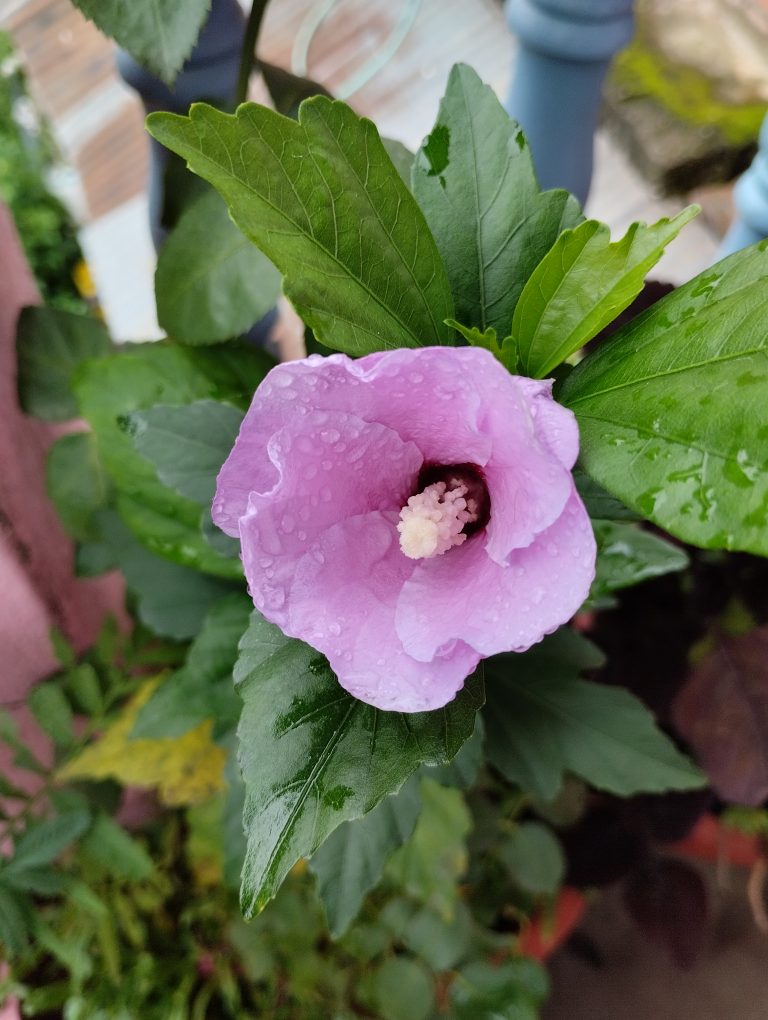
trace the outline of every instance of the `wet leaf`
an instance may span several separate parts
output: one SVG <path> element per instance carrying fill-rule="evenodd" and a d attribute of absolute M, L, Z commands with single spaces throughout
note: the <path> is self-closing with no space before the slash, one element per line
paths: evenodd
<path fill-rule="evenodd" d="M 740 549 L 768 556 L 768 334 L 764 328 L 768 309 L 768 242 L 735 254 L 653 305 L 585 359 L 564 381 L 557 398 L 574 410 L 580 427 L 582 468 L 611 493 L 678 538 L 702 547 Z"/>
<path fill-rule="evenodd" d="M 589 603 L 599 602 L 611 592 L 632 586 L 650 578 L 685 569 L 690 561 L 685 551 L 661 538 L 630 523 L 603 521 L 594 521 L 593 525 L 597 542 L 598 553 L 596 576 L 590 591 Z"/>
<path fill-rule="evenodd" d="M 239 728 L 239 759 L 246 787 L 244 822 L 248 843 L 240 897 L 246 917 L 258 913 L 275 894 L 287 873 L 300 857 L 310 856 L 341 823 L 363 816 L 399 788 L 422 764 L 447 764 L 474 730 L 476 710 L 482 702 L 482 682 L 478 675 L 471 676 L 455 700 L 439 711 L 410 714 L 379 711 L 345 693 L 323 657 L 303 643 L 287 638 L 255 612 L 242 642 L 234 676 L 244 704 Z"/>

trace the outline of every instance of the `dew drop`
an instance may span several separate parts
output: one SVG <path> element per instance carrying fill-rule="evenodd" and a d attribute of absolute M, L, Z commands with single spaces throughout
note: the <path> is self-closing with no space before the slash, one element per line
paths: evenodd
<path fill-rule="evenodd" d="M 292 514 L 287 513 L 283 515 L 281 522 L 281 528 L 285 534 L 291 534 L 295 528 L 295 519 Z"/>

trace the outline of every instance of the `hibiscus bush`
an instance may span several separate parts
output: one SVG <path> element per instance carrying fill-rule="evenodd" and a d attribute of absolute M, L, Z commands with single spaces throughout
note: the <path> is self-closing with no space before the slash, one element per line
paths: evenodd
<path fill-rule="evenodd" d="M 525 138 L 472 69 L 452 71 L 434 128 L 411 160 L 344 104 L 319 95 L 302 103 L 296 120 L 249 102 L 232 114 L 198 103 L 187 116 L 152 113 L 148 130 L 203 179 L 159 257 L 158 306 L 174 311 L 167 341 L 114 348 L 100 323 L 48 309 L 26 309 L 19 326 L 20 390 L 26 410 L 50 420 L 83 418 L 89 428 L 58 440 L 49 455 L 49 490 L 78 546 L 77 569 L 89 575 L 120 566 L 140 628 L 176 651 L 169 668 L 126 689 L 115 718 L 56 772 L 60 783 L 153 786 L 168 805 L 202 804 L 216 863 L 214 887 L 239 882 L 243 916 L 257 920 L 263 999 L 247 1001 L 277 1016 L 530 1017 L 546 993 L 541 972 L 524 957 L 532 930 L 553 927 L 569 849 L 572 881 L 580 881 L 573 834 L 595 804 L 615 819 L 616 799 L 673 792 L 692 821 L 707 801 L 707 777 L 620 678 L 594 682 L 612 668 L 589 635 L 633 584 L 686 570 L 689 547 L 766 554 L 768 438 L 764 322 L 768 291 L 765 244 L 733 255 L 606 336 L 604 331 L 641 293 L 646 275 L 696 210 L 630 229 L 616 241 L 565 192 L 539 190 Z M 240 337 L 278 281 L 306 325 L 309 358 L 280 365 Z M 301 968 L 318 954 L 324 962 L 311 975 Z M 225 995 L 223 1009 L 246 1008 Z"/>

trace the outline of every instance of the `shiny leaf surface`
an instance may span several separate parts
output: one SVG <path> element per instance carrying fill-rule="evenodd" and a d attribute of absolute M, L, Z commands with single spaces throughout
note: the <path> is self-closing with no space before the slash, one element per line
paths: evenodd
<path fill-rule="evenodd" d="M 357 355 L 397 346 L 411 347 L 446 342 L 451 335 L 443 320 L 454 312 L 444 266 L 423 216 L 388 155 L 374 126 L 342 103 L 316 96 L 301 105 L 298 122 L 255 104 L 242 104 L 235 115 L 227 115 L 203 104 L 194 104 L 188 117 L 156 112 L 148 118 L 148 128 L 157 140 L 186 159 L 191 169 L 214 185 L 226 201 L 235 222 L 284 274 L 284 291 L 322 344 Z"/>
<path fill-rule="evenodd" d="M 581 464 L 590 476 L 628 505 L 680 539 L 707 548 L 730 548 L 768 555 L 768 335 L 764 326 L 768 312 L 768 241 L 735 254 L 667 296 L 621 330 L 567 376 L 558 398 L 576 413 L 581 435 Z"/>
<path fill-rule="evenodd" d="M 539 378 L 547 377 L 554 368 L 594 337 L 634 300 L 642 289 L 646 274 L 663 254 L 665 247 L 699 210 L 692 205 L 671 220 L 664 218 L 649 226 L 642 223 L 633 224 L 622 239 L 611 244 L 609 228 L 597 221 L 589 220 L 562 234 L 531 275 L 516 306 L 511 332 L 517 343 L 523 374 Z"/>
<path fill-rule="evenodd" d="M 246 917 L 258 912 L 275 894 L 287 872 L 302 857 L 311 855 L 339 824 L 369 812 L 386 797 L 396 792 L 421 764 L 447 764 L 473 732 L 476 712 L 482 701 L 482 682 L 477 675 L 470 677 L 456 699 L 442 710 L 421 714 L 385 713 L 351 697 L 341 688 L 324 658 L 303 643 L 290 639 L 255 613 L 242 642 L 234 676 L 244 705 L 239 728 L 239 757 L 246 788 L 244 820 L 248 846 L 242 879 L 241 900 Z"/>

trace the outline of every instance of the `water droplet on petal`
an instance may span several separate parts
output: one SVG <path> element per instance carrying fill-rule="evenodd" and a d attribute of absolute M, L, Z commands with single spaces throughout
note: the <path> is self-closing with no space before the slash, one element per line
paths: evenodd
<path fill-rule="evenodd" d="M 281 522 L 281 528 L 285 534 L 291 534 L 295 528 L 295 518 L 291 514 L 287 513 L 283 515 Z"/>

